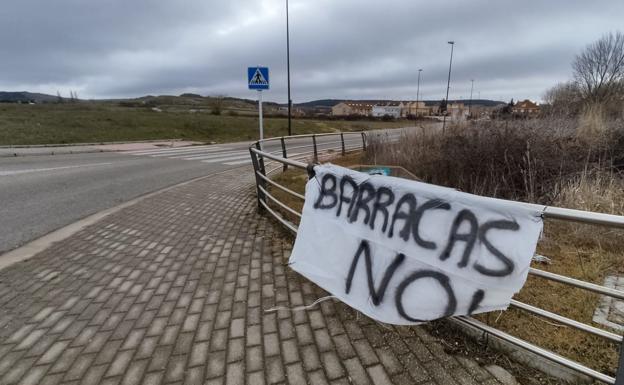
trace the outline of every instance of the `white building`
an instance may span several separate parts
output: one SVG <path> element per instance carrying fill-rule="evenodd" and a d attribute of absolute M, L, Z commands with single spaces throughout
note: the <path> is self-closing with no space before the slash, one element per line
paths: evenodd
<path fill-rule="evenodd" d="M 404 107 L 402 103 L 398 102 L 391 102 L 383 104 L 377 104 L 372 107 L 372 116 L 377 117 L 390 116 L 397 119 L 401 117 L 401 113 Z"/>

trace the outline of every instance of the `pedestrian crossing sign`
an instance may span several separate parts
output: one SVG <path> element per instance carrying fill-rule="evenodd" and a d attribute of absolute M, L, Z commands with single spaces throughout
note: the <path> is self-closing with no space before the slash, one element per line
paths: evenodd
<path fill-rule="evenodd" d="M 248 67 L 248 85 L 249 89 L 256 90 L 262 90 L 269 89 L 269 71 L 268 67 Z"/>

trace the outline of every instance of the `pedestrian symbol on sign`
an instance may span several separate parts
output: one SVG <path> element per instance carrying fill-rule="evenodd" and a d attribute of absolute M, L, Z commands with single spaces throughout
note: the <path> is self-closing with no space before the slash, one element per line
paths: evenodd
<path fill-rule="evenodd" d="M 253 89 L 260 90 L 269 88 L 269 72 L 267 67 L 249 67 L 248 70 L 248 83 L 249 89 Z"/>
<path fill-rule="evenodd" d="M 253 79 L 251 83 L 254 84 L 263 84 L 261 85 L 268 84 L 268 82 L 264 78 L 261 73 L 259 69 L 257 69 Z"/>

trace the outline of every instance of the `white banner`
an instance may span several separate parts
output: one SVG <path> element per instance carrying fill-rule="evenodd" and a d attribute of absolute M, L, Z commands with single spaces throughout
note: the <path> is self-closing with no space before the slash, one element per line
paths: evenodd
<path fill-rule="evenodd" d="M 386 323 L 402 325 L 420 323 L 447 316 L 472 314 L 507 308 L 511 298 L 525 283 L 529 267 L 543 224 L 540 212 L 505 201 L 463 193 L 452 189 L 398 178 L 366 174 L 332 165 L 314 167 L 316 174 L 307 184 L 302 218 L 290 262 L 292 268 L 354 308 L 372 318 Z"/>

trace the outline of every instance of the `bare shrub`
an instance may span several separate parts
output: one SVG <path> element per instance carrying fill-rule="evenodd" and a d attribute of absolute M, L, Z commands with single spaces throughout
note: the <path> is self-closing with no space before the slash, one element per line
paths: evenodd
<path fill-rule="evenodd" d="M 610 138 L 610 128 L 607 124 L 605 110 L 603 106 L 599 104 L 589 104 L 583 108 L 583 112 L 579 118 L 579 123 L 577 129 L 577 137 L 584 142 L 593 147 L 603 145 Z"/>
<path fill-rule="evenodd" d="M 554 193 L 562 175 L 568 175 L 582 169 L 587 159 L 587 148 L 575 139 L 575 124 L 574 120 L 553 119 L 549 120 L 498 121 L 473 123 L 462 126 L 453 126 L 445 136 L 436 131 L 411 133 L 397 143 L 389 144 L 382 136 L 372 139 L 367 151 L 368 160 L 379 164 L 383 163 L 401 165 L 427 182 L 451 187 L 476 194 L 548 204 L 554 200 Z"/>
<path fill-rule="evenodd" d="M 426 182 L 453 187 L 470 193 L 556 206 L 624 215 L 624 178 L 618 168 L 624 169 L 624 125 L 622 121 L 605 119 L 604 110 L 587 108 L 579 118 L 559 118 L 479 122 L 453 127 L 444 135 L 436 130 L 413 132 L 395 143 L 382 136 L 371 138 L 366 150 L 367 162 L 403 166 Z M 552 264 L 538 267 L 550 272 L 602 285 L 606 276 L 624 274 L 622 251 L 624 244 L 621 229 L 553 220 L 545 221 L 543 234 L 538 244 L 537 252 L 550 258 Z M 614 376 L 619 356 L 615 345 L 587 334 L 549 322 L 540 322 L 538 318 L 515 309 L 497 314 L 489 313 L 476 316 L 483 322 L 608 374 Z M 515 299 L 590 325 L 599 299 L 597 294 L 535 277 L 529 276 L 526 284 Z"/>
<path fill-rule="evenodd" d="M 547 110 L 545 112 L 556 116 L 569 117 L 578 115 L 582 106 L 582 96 L 579 88 L 575 82 L 566 82 L 564 83 L 560 83 L 547 90 L 543 96 L 545 103 L 543 107 Z"/>

